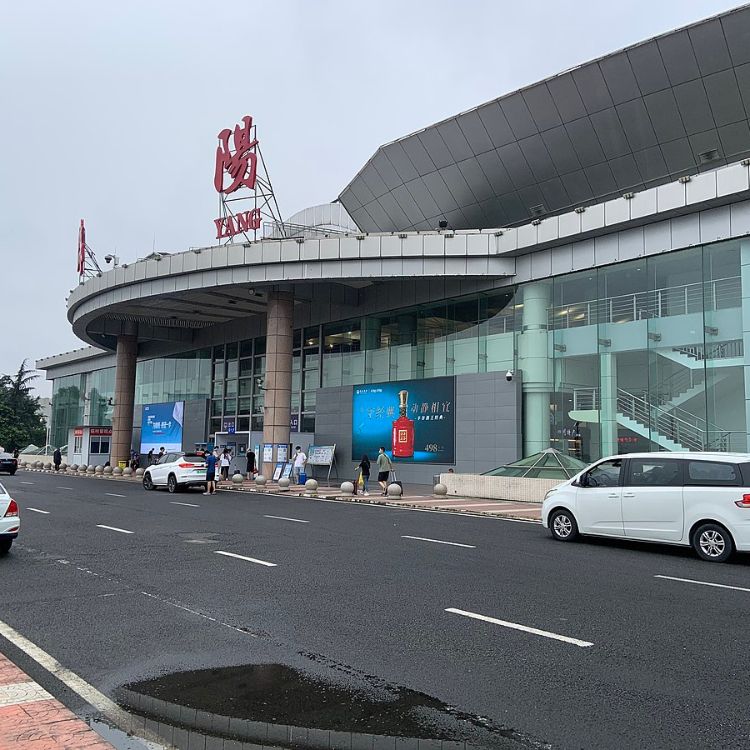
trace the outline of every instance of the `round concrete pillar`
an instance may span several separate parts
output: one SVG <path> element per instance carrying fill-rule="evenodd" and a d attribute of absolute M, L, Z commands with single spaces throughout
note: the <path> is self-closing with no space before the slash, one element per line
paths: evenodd
<path fill-rule="evenodd" d="M 272 478 L 274 467 L 277 460 L 276 448 L 277 444 L 288 444 L 290 439 L 291 389 L 292 377 L 293 319 L 294 298 L 291 291 L 275 289 L 268 294 L 266 345 L 266 362 L 264 402 L 264 419 L 263 442 L 273 444 L 273 457 L 271 462 L 262 462 L 262 474 L 268 481 Z"/>
<path fill-rule="evenodd" d="M 128 461 L 130 456 L 132 437 L 137 355 L 137 337 L 133 335 L 120 335 L 117 339 L 114 402 L 112 422 L 112 443 L 111 462 L 114 467 L 120 461 Z"/>

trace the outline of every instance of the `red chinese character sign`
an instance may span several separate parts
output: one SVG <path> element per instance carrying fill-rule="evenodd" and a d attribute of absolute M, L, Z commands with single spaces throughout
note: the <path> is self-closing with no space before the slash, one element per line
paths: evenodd
<path fill-rule="evenodd" d="M 77 272 L 79 276 L 79 283 L 83 283 L 86 278 L 90 278 L 96 275 L 101 275 L 101 269 L 92 250 L 86 242 L 86 231 L 83 218 L 81 219 L 79 229 L 77 247 Z"/>
<path fill-rule="evenodd" d="M 227 128 L 219 132 L 215 159 L 214 186 L 220 198 L 220 217 L 214 220 L 217 239 L 230 239 L 242 233 L 249 240 L 247 233 L 252 232 L 255 239 L 265 217 L 277 226 L 281 226 L 278 207 L 260 149 L 256 127 L 251 116 L 246 116 L 233 129 Z"/>

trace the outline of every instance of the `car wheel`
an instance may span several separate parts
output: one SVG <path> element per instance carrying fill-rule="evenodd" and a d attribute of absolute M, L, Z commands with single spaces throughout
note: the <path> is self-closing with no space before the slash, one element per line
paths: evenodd
<path fill-rule="evenodd" d="M 179 488 L 178 483 L 174 474 L 170 474 L 168 478 L 167 487 L 169 493 L 174 493 L 178 492 Z"/>
<path fill-rule="evenodd" d="M 150 473 L 145 473 L 143 479 L 143 486 L 146 491 L 150 491 L 154 489 L 153 481 Z"/>
<path fill-rule="evenodd" d="M 698 556 L 704 560 L 712 562 L 726 562 L 734 551 L 734 544 L 731 535 L 723 526 L 715 523 L 706 523 L 697 528 L 693 535 L 692 544 Z"/>
<path fill-rule="evenodd" d="M 578 535 L 578 528 L 577 523 L 572 513 L 564 509 L 558 509 L 552 513 L 549 519 L 549 529 L 553 538 L 560 541 L 573 541 Z"/>
<path fill-rule="evenodd" d="M 0 541 L 0 555 L 4 555 L 8 553 L 12 547 L 13 539 L 5 539 Z"/>

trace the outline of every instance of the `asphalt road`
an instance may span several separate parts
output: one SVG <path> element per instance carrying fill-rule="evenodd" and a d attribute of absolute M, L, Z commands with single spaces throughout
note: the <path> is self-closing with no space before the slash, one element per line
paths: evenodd
<path fill-rule="evenodd" d="M 750 612 L 750 560 L 746 555 L 723 567 L 697 561 L 689 550 L 597 540 L 565 545 L 551 540 L 539 525 L 496 519 L 259 495 L 145 492 L 136 484 L 23 472 L 2 480 L 22 507 L 22 534 L 9 556 L 0 560 L 0 618 L 106 694 L 127 682 L 178 670 L 274 661 L 316 672 L 369 676 L 417 690 L 557 748 L 748 748 L 750 736 L 747 623 Z M 43 682 L 45 675 L 2 638 L 0 648 Z M 46 685 L 76 710 L 82 701 L 46 678 Z M 720 584 L 731 588 L 700 585 L 672 578 Z M 491 618 L 483 621 L 448 609 Z M 543 636 L 517 627 L 544 630 Z"/>

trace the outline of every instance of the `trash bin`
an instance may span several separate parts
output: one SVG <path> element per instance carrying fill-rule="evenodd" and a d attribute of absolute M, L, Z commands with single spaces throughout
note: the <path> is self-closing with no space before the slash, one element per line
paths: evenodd
<path fill-rule="evenodd" d="M 122 469 L 126 468 L 128 464 L 127 461 L 120 460 L 119 462 L 118 460 L 118 467 Z"/>
<path fill-rule="evenodd" d="M 306 473 L 304 472 L 300 472 L 299 477 L 299 484 L 304 486 L 308 478 Z"/>

